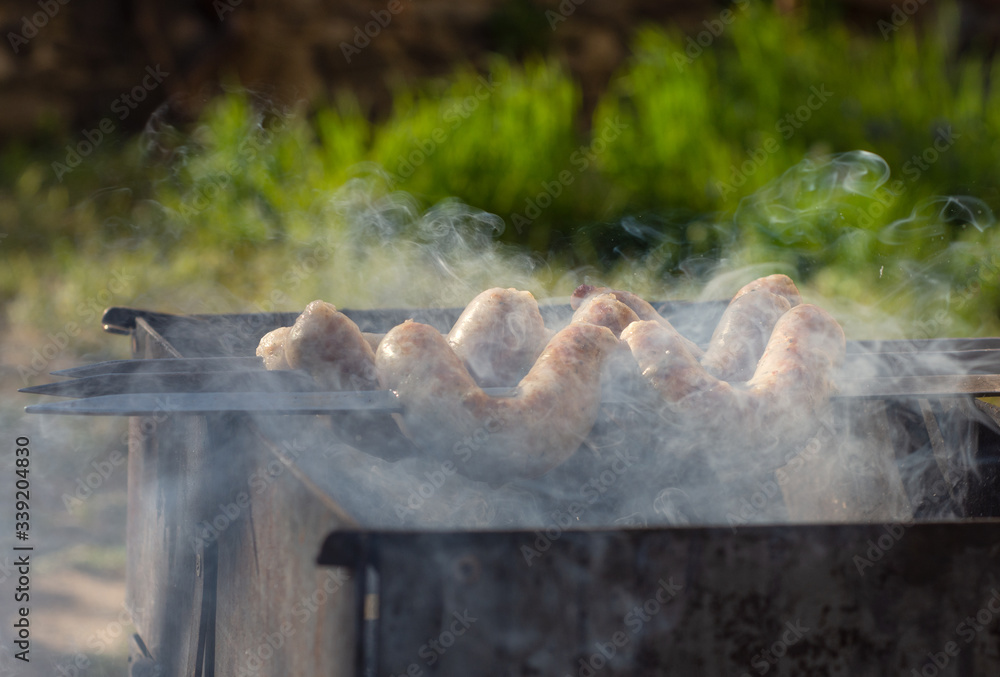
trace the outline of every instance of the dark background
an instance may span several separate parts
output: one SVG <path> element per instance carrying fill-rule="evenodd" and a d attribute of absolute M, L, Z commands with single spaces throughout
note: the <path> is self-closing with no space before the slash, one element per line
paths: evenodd
<path fill-rule="evenodd" d="M 251 0 L 184 0 L 176 2 L 137 0 L 4 0 L 0 5 L 0 26 L 5 43 L 0 56 L 0 138 L 89 129 L 108 113 L 108 102 L 134 87 L 149 65 L 171 74 L 124 122 L 122 128 L 141 129 L 150 112 L 169 98 L 175 115 L 182 119 L 196 115 L 201 105 L 226 84 L 238 82 L 283 103 L 321 103 L 349 88 L 374 118 L 387 114 L 393 87 L 428 77 L 447 76 L 459 63 L 482 65 L 491 52 L 517 57 L 535 54 L 555 56 L 580 83 L 584 101 L 581 123 L 585 124 L 595 100 L 628 55 L 631 35 L 644 23 L 670 24 L 692 34 L 703 29 L 701 22 L 717 15 L 729 3 L 658 0 L 586 0 L 553 32 L 544 11 L 559 12 L 559 2 L 539 0 L 405 0 L 391 27 L 347 63 L 341 44 L 355 41 L 355 29 L 373 20 L 371 12 L 386 12 L 388 0 L 354 0 L 346 2 Z M 878 33 L 877 23 L 910 4 L 921 9 L 910 13 L 916 25 L 935 22 L 934 0 L 827 0 L 809 3 L 814 21 L 844 21 L 856 31 Z M 972 50 L 992 57 L 1000 34 L 1000 4 L 983 0 L 961 1 L 962 20 L 957 52 Z M 24 34 L 26 17 L 42 19 L 43 6 L 55 13 L 15 55 L 9 34 Z M 781 11 L 795 11 L 797 0 L 776 0 Z"/>

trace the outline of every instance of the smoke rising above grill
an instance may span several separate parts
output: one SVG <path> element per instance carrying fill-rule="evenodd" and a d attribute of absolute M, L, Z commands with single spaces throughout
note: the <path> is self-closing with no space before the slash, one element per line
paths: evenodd
<path fill-rule="evenodd" d="M 496 431 L 485 425 L 437 457 L 410 450 L 405 460 L 392 460 L 385 450 L 355 447 L 350 436 L 335 436 L 337 461 L 355 469 L 343 491 L 366 487 L 377 505 L 357 506 L 358 514 L 381 515 L 379 526 L 543 526 L 567 514 L 575 524 L 736 524 L 800 519 L 837 520 L 911 519 L 915 512 L 934 517 L 954 516 L 963 499 L 961 477 L 975 471 L 967 450 L 955 450 L 948 501 L 941 501 L 941 481 L 922 479 L 939 466 L 942 450 L 916 440 L 906 463 L 896 465 L 893 449 L 901 445 L 895 419 L 877 406 L 836 404 L 817 419 L 789 424 L 812 434 L 763 458 L 746 441 L 754 435 L 704 422 L 695 427 L 665 411 L 654 393 L 612 360 L 614 374 L 605 381 L 605 403 L 596 426 L 572 459 L 537 479 L 516 481 L 499 488 L 467 478 L 461 463 L 486 446 Z M 501 219 L 450 199 L 423 211 L 414 196 L 391 191 L 378 167 L 360 167 L 356 178 L 321 203 L 317 215 L 331 223 L 329 238 L 315 244 L 325 263 L 298 283 L 341 307 L 461 307 L 483 288 L 499 286 L 530 290 L 545 303 L 557 302 L 580 282 L 607 283 L 661 300 L 681 293 L 704 300 L 729 298 L 744 282 L 768 273 L 808 274 L 812 262 L 877 242 L 893 246 L 908 245 L 960 222 L 981 231 L 994 223 L 986 205 L 971 198 L 935 198 L 882 229 L 864 228 L 865 216 L 892 186 L 889 166 L 875 154 L 862 151 L 803 161 L 761 192 L 745 199 L 732 220 L 754 224 L 763 246 L 755 248 L 731 239 L 719 261 L 709 266 L 679 261 L 674 270 L 700 270 L 700 276 L 663 280 L 663 261 L 655 245 L 648 255 L 622 260 L 606 273 L 583 269 L 555 278 L 544 260 L 497 242 L 505 226 Z M 836 286 L 823 279 L 804 288 L 807 298 L 833 313 L 856 336 L 907 336 L 907 319 L 836 294 Z M 920 268 L 895 260 L 879 279 L 898 281 L 887 293 L 899 293 L 908 272 L 915 285 L 945 284 L 940 268 L 949 262 L 941 254 Z M 722 306 L 678 306 L 676 320 L 707 342 Z M 865 380 L 878 374 L 868 361 L 852 359 L 840 377 Z M 620 225 L 630 237 L 664 240 L 656 231 L 630 220 Z M 924 358 L 921 369 L 948 372 L 950 357 Z M 825 492 L 831 505 L 806 497 L 810 490 Z M 387 418 L 351 426 L 395 427 Z M 303 289 L 290 289 L 283 298 L 302 298 Z M 755 260 L 763 254 L 776 254 L 774 260 Z M 443 506 L 471 506 L 456 512 Z M 725 233 L 724 220 L 712 227 Z M 565 316 L 548 327 L 558 330 Z"/>
<path fill-rule="evenodd" d="M 669 409 L 624 353 L 606 360 L 599 420 L 572 457 L 539 477 L 500 483 L 470 479 L 463 464 L 488 447 L 503 425 L 490 420 L 434 454 L 414 447 L 388 415 L 352 414 L 296 419 L 287 425 L 263 415 L 253 423 L 276 445 L 321 449 L 315 456 L 342 470 L 330 489 L 354 515 L 374 526 L 460 528 L 693 524 L 740 524 L 786 521 L 850 521 L 905 520 L 916 516 L 959 517 L 975 464 L 968 435 L 954 409 L 935 411 L 931 403 L 886 404 L 840 399 L 818 412 L 807 411 L 779 426 L 745 418 L 743 427 L 721 423 L 735 413 L 722 406 L 712 417 L 691 419 Z M 981 232 L 995 224 L 988 207 L 973 198 L 947 197 L 924 201 L 908 215 L 881 229 L 864 225 L 876 204 L 887 208 L 899 191 L 884 160 L 871 153 L 861 151 L 808 159 L 742 203 L 731 219 L 701 217 L 700 224 L 721 236 L 718 260 L 676 260 L 676 238 L 631 216 L 618 226 L 630 239 L 651 241 L 648 254 L 620 257 L 609 269 L 579 268 L 559 275 L 548 260 L 497 241 L 505 227 L 503 219 L 450 199 L 425 209 L 413 195 L 391 190 L 386 174 L 376 166 L 360 166 L 344 187 L 318 199 L 312 212 L 288 217 L 325 223 L 322 237 L 301 241 L 300 258 L 283 270 L 263 274 L 253 302 L 247 291 L 219 286 L 175 301 L 182 312 L 291 311 L 316 297 L 350 308 L 460 309 L 485 288 L 527 289 L 538 298 L 550 332 L 570 321 L 564 300 L 579 283 L 603 284 L 636 292 L 647 299 L 694 298 L 671 306 L 669 319 L 696 343 L 707 344 L 728 298 L 748 281 L 780 271 L 802 282 L 806 300 L 830 311 L 852 337 L 912 337 L 912 319 L 898 311 L 910 289 L 947 298 L 949 253 L 942 251 L 919 264 L 910 263 L 905 252 L 946 228 L 969 227 Z M 884 298 L 858 297 L 843 282 L 812 274 L 815 265 L 858 247 L 887 246 L 886 269 L 873 276 Z M 883 376 L 884 364 L 850 354 L 837 378 L 854 381 Z M 950 356 L 926 354 L 913 374 L 961 372 Z M 947 421 L 938 439 L 915 439 L 906 428 L 913 419 Z M 750 224 L 755 243 L 736 240 L 734 223 Z M 387 332 L 397 321 L 377 327 L 378 310 L 372 310 L 365 331 Z M 315 458 L 297 455 L 289 464 L 310 466 L 306 473 L 320 472 Z M 993 427 L 986 412 L 967 410 L 966 417 Z M 906 375 L 912 364 L 902 359 L 893 374 Z M 507 328 L 515 338 L 525 329 L 516 322 Z M 789 430 L 802 431 L 801 439 L 790 440 Z M 960 241 L 951 248 L 967 256 Z"/>
<path fill-rule="evenodd" d="M 597 420 L 570 457 L 541 475 L 493 477 L 469 470 L 478 456 L 495 449 L 509 421 L 487 417 L 453 437 L 429 425 L 418 445 L 412 428 L 397 425 L 407 405 L 312 415 L 253 413 L 237 408 L 191 416 L 158 412 L 138 419 L 131 429 L 130 519 L 149 528 L 169 513 L 171 565 L 229 601 L 244 595 L 243 580 L 267 581 L 266 590 L 252 591 L 268 604 L 277 590 L 288 590 L 292 604 L 314 593 L 314 555 L 302 555 L 302 535 L 336 533 L 365 539 L 374 529 L 437 536 L 508 530 L 501 557 L 532 576 L 555 570 L 569 587 L 593 575 L 588 566 L 563 566 L 563 551 L 583 535 L 605 529 L 622 537 L 662 532 L 669 542 L 704 525 L 727 527 L 708 531 L 742 539 L 757 524 L 892 522 L 895 534 L 906 534 L 915 520 L 967 518 L 996 511 L 981 497 L 996 485 L 996 468 L 979 452 L 997 448 L 999 411 L 969 398 L 903 394 L 865 398 L 863 388 L 909 377 L 911 389 L 934 378 L 993 368 L 984 343 L 966 342 L 975 350 L 959 352 L 960 343 L 866 342 L 858 338 L 914 337 L 912 296 L 949 299 L 950 271 L 975 252 L 962 240 L 930 256 L 916 257 L 915 250 L 947 229 L 985 230 L 994 226 L 988 209 L 970 198 L 935 198 L 879 229 L 862 223 L 892 178 L 878 158 L 861 153 L 810 159 L 746 202 L 731 219 L 701 217 L 693 226 L 719 235 L 719 256 L 677 259 L 678 232 L 661 233 L 636 216 L 618 226 L 633 242 L 647 237 L 653 244 L 645 255 L 623 246 L 608 267 L 563 270 L 551 260 L 499 243 L 503 220 L 450 199 L 427 209 L 413 196 L 391 190 L 377 168 L 363 166 L 342 190 L 318 197 L 314 209 L 288 218 L 324 224 L 321 236 L 301 239 L 298 259 L 278 270 L 262 272 L 256 289 L 223 283 L 173 301 L 182 313 L 258 311 L 240 318 L 133 317 L 137 356 L 238 355 L 242 370 L 262 333 L 293 322 L 308 300 L 331 300 L 365 331 L 383 334 L 412 316 L 446 334 L 469 302 L 485 289 L 511 287 L 532 292 L 550 333 L 562 329 L 573 317 L 570 294 L 582 283 L 634 292 L 655 305 L 689 340 L 686 349 L 700 355 L 735 292 L 751 281 L 781 272 L 801 283 L 802 302 L 826 309 L 849 330 L 847 354 L 837 375 L 845 394 L 813 409 L 782 401 L 767 415 L 746 416 L 738 397 L 693 414 L 668 402 L 644 376 L 631 351 L 624 348 L 604 360 Z M 816 271 L 823 260 L 867 246 L 886 247 L 885 270 L 867 272 L 866 290 Z M 539 333 L 522 314 L 503 318 L 504 344 L 514 348 Z M 138 569 L 163 566 L 162 557 L 130 531 L 130 558 Z M 483 574 L 478 561 L 461 565 L 433 554 L 426 561 L 465 582 Z M 299 550 L 293 572 L 268 569 L 257 539 L 271 551 Z M 540 406 L 522 427 L 547 433 L 557 425 Z M 681 598 L 663 607 L 662 623 L 684 616 Z M 268 392 L 253 401 L 287 407 L 286 392 Z M 538 633 L 514 634 L 506 644 L 532 643 Z M 350 609 L 352 604 L 330 591 L 330 608 Z M 137 610 L 143 629 L 165 621 Z M 258 635 L 232 639 L 231 646 L 252 646 Z M 421 606 L 436 594 L 407 596 Z M 739 229 L 759 239 L 749 242 L 736 240 Z M 737 219 L 757 224 L 751 229 L 733 227 Z M 595 293 L 610 306 L 618 297 Z M 358 581 L 372 572 L 357 568 Z"/>

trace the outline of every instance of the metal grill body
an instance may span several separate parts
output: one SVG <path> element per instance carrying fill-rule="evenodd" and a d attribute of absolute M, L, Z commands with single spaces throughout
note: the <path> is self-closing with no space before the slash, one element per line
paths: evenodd
<path fill-rule="evenodd" d="M 760 675 L 1000 674 L 1000 530 L 997 471 L 1000 443 L 993 409 L 966 396 L 904 401 L 865 400 L 842 405 L 878 409 L 869 437 L 892 458 L 970 444 L 979 460 L 954 522 L 877 523 L 877 510 L 866 523 L 644 527 L 606 523 L 602 512 L 590 512 L 567 523 L 558 513 L 567 505 L 557 500 L 543 507 L 553 518 L 538 530 L 473 528 L 476 505 L 453 504 L 453 483 L 442 484 L 420 507 L 419 529 L 399 517 L 404 500 L 386 473 L 401 451 L 389 414 L 254 417 L 242 414 L 132 416 L 129 458 L 128 601 L 137 629 L 132 658 L 134 675 L 156 664 L 164 675 Z M 105 318 L 110 328 L 131 333 L 136 358 L 250 355 L 263 332 L 294 322 L 295 314 L 174 318 L 120 314 Z M 457 310 L 351 313 L 363 330 L 378 331 L 413 316 L 447 329 Z M 691 335 L 705 337 L 715 323 L 710 312 L 697 326 L 677 322 Z M 934 514 L 950 496 L 924 497 L 916 515 Z M 346 452 L 344 441 L 379 452 L 374 456 Z M 936 469 L 949 487 L 956 481 L 945 466 Z M 799 512 L 811 509 L 804 490 Z"/>

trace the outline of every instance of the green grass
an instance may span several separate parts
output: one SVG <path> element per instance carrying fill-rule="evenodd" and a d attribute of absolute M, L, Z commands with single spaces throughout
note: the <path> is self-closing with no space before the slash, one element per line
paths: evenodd
<path fill-rule="evenodd" d="M 186 312 L 294 309 L 319 296 L 343 305 L 462 302 L 478 284 L 517 284 L 543 293 L 566 293 L 587 274 L 658 294 L 697 289 L 713 273 L 751 266 L 785 270 L 832 303 L 851 301 L 902 319 L 901 333 L 964 334 L 998 332 L 999 272 L 985 254 L 997 250 L 997 230 L 988 211 L 1000 207 L 1000 108 L 995 91 L 984 88 L 984 63 L 951 57 L 955 17 L 946 7 L 935 31 L 918 37 L 910 21 L 886 40 L 808 15 L 781 16 L 755 2 L 745 10 L 734 4 L 734 19 L 711 45 L 689 59 L 687 35 L 649 26 L 635 36 L 632 57 L 604 95 L 588 125 L 581 129 L 581 97 L 575 81 L 550 61 L 531 57 L 518 65 L 496 56 L 485 75 L 461 68 L 453 76 L 398 90 L 389 119 L 372 122 L 348 95 L 291 113 L 236 93 L 214 101 L 191 130 L 161 129 L 137 139 L 107 141 L 60 182 L 51 168 L 79 138 L 69 137 L 47 147 L 9 147 L 0 162 L 0 219 L 4 225 L 0 294 L 7 306 L 6 322 L 57 331 L 68 319 L 90 322 L 94 305 L 129 304 Z M 938 195 L 974 195 L 984 202 L 943 203 L 930 201 Z M 102 337 L 79 338 L 78 351 L 97 350 Z M 452 196 L 474 210 L 447 201 L 422 218 L 418 215 Z"/>

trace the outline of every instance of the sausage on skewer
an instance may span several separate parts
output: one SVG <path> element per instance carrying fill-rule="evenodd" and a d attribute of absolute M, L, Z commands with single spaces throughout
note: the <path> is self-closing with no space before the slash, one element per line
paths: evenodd
<path fill-rule="evenodd" d="M 443 336 L 430 326 L 409 321 L 391 330 L 381 342 L 375 360 L 381 386 L 396 391 L 404 410 L 402 416 L 408 436 L 428 454 L 454 464 L 455 470 L 474 479 L 500 484 L 513 479 L 535 477 L 562 463 L 574 453 L 594 425 L 600 405 L 602 368 L 605 357 L 620 345 L 610 329 L 577 321 L 555 334 L 519 385 L 514 397 L 490 397 L 481 390 Z"/>
<path fill-rule="evenodd" d="M 727 307 L 700 362 L 710 374 L 724 381 L 737 382 L 746 381 L 753 375 L 777 321 L 792 307 L 787 298 L 762 290 L 755 290 L 736 297 Z"/>
<path fill-rule="evenodd" d="M 743 382 L 752 377 L 777 321 L 787 311 L 801 302 L 801 296 L 791 279 L 784 275 L 777 274 L 753 280 L 736 293 L 723 314 L 715 330 L 701 363 L 710 374 L 722 380 L 733 382 Z"/>
<path fill-rule="evenodd" d="M 806 433 L 835 390 L 832 377 L 845 352 L 845 340 L 841 326 L 827 313 L 814 305 L 797 305 L 779 319 L 753 376 L 742 389 L 710 375 L 686 348 L 678 334 L 651 320 L 631 324 L 622 334 L 622 340 L 628 344 L 644 376 L 661 395 L 668 407 L 680 413 L 692 425 L 730 433 L 733 441 L 768 447 L 776 441 L 792 443 Z"/>
<path fill-rule="evenodd" d="M 284 344 L 291 327 L 280 327 L 266 334 L 262 337 L 256 350 L 256 355 L 263 359 L 264 365 L 267 370 L 286 370 L 291 368 L 286 360 L 284 350 Z"/>
<path fill-rule="evenodd" d="M 317 300 L 307 305 L 304 311 L 288 331 L 283 343 L 283 353 L 289 367 L 293 369 L 302 369 L 310 373 L 317 382 L 331 390 L 372 390 L 378 388 L 374 367 L 374 352 L 356 324 L 331 304 Z"/>
<path fill-rule="evenodd" d="M 511 289 L 494 288 L 482 292 L 469 303 L 455 323 L 447 337 L 447 342 L 462 361 L 480 387 L 513 386 L 528 372 L 551 336 L 546 329 L 536 301 L 530 292 Z"/>
<path fill-rule="evenodd" d="M 613 294 L 598 294 L 589 297 L 579 305 L 572 318 L 572 322 L 582 322 L 607 327 L 618 337 L 629 324 L 639 320 L 638 316 L 631 308 L 617 300 Z"/>
<path fill-rule="evenodd" d="M 572 308 L 577 309 L 590 297 L 597 294 L 611 294 L 619 301 L 633 310 L 640 320 L 657 322 L 670 329 L 674 329 L 670 322 L 659 314 L 652 305 L 634 293 L 620 290 L 616 290 L 604 287 L 596 287 L 589 285 L 581 285 L 574 291 L 570 301 Z M 703 352 L 699 346 L 682 335 L 678 334 L 692 354 L 700 358 Z"/>

